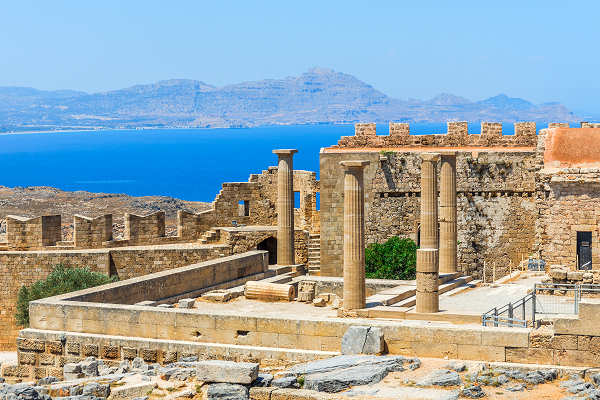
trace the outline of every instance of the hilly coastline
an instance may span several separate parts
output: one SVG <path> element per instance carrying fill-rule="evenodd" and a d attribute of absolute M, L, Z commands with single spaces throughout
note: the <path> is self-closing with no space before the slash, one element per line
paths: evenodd
<path fill-rule="evenodd" d="M 299 76 L 242 83 L 218 87 L 196 80 L 174 79 L 112 91 L 92 94 L 72 90 L 43 91 L 30 88 L 0 87 L 0 131 L 51 130 L 70 129 L 198 127 L 203 128 L 309 124 L 401 121 L 406 122 L 444 122 L 448 120 L 489 121 L 513 122 L 526 119 L 538 122 L 560 121 L 573 122 L 579 119 L 561 103 L 534 104 L 526 100 L 501 94 L 479 101 L 474 101 L 451 94 L 441 94 L 429 100 L 401 99 L 392 98 L 353 76 L 323 68 L 314 68 Z"/>

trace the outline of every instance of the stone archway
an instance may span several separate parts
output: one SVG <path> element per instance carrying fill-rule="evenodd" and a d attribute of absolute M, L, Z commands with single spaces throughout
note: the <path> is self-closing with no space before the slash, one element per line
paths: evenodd
<path fill-rule="evenodd" d="M 268 261 L 269 265 L 277 265 L 277 239 L 271 236 L 257 244 L 257 250 L 264 250 L 268 251 Z"/>

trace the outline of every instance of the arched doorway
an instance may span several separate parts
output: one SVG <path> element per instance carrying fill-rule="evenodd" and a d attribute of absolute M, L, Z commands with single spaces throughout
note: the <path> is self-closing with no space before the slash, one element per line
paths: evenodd
<path fill-rule="evenodd" d="M 273 237 L 268 237 L 268 238 L 257 244 L 257 250 L 264 250 L 268 251 L 268 261 L 269 265 L 273 265 L 277 264 L 277 240 Z"/>

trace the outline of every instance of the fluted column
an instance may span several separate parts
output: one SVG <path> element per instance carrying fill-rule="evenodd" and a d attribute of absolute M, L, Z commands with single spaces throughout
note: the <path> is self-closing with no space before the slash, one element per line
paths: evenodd
<path fill-rule="evenodd" d="M 439 271 L 442 273 L 453 273 L 457 271 L 457 214 L 456 191 L 456 152 L 445 152 L 441 154 L 439 215 L 440 227 L 439 250 Z"/>
<path fill-rule="evenodd" d="M 365 272 L 364 204 L 363 170 L 370 162 L 363 160 L 353 161 L 341 161 L 340 164 L 344 169 L 344 233 L 343 256 L 343 275 L 344 279 L 343 296 L 343 307 L 347 310 L 363 309 L 366 305 Z"/>
<path fill-rule="evenodd" d="M 277 245 L 277 264 L 282 265 L 291 265 L 295 264 L 294 238 L 294 203 L 293 180 L 293 155 L 298 151 L 295 149 L 281 149 L 272 151 L 279 156 L 278 162 L 277 185 L 278 192 L 277 203 L 278 222 Z"/>
<path fill-rule="evenodd" d="M 422 153 L 421 178 L 421 222 L 420 247 L 417 251 L 416 282 L 416 312 L 430 313 L 439 311 L 438 285 L 439 266 L 438 235 L 438 202 L 437 179 L 437 163 L 440 154 Z"/>

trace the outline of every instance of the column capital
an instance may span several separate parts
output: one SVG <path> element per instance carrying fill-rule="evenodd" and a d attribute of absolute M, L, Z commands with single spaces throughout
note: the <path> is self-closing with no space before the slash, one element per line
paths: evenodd
<path fill-rule="evenodd" d="M 438 153 L 421 153 L 421 155 L 420 155 L 423 161 L 428 161 L 435 162 L 439 160 L 440 158 L 440 154 Z"/>
<path fill-rule="evenodd" d="M 299 151 L 296 149 L 274 149 L 272 152 L 280 157 L 285 156 L 292 156 Z"/>
<path fill-rule="evenodd" d="M 347 160 L 345 161 L 341 161 L 339 164 L 347 171 L 353 169 L 361 169 L 370 164 L 370 161 L 366 160 Z"/>

